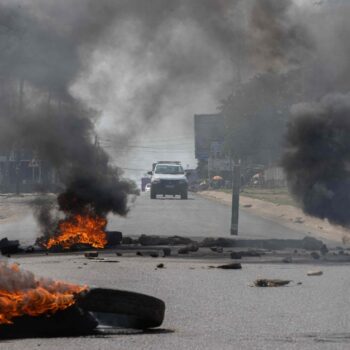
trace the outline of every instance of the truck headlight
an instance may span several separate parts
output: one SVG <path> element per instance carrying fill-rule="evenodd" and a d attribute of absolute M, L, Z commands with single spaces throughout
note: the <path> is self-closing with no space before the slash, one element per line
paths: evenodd
<path fill-rule="evenodd" d="M 156 184 L 160 183 L 160 179 L 154 179 L 152 182 L 152 184 Z"/>

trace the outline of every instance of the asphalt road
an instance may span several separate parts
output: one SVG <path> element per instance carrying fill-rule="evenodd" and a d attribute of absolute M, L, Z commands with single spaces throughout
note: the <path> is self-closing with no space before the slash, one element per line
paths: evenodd
<path fill-rule="evenodd" d="M 182 200 L 177 197 L 168 196 L 164 198 L 159 196 L 157 200 L 151 200 L 148 193 L 143 193 L 136 200 L 129 213 L 126 219 L 115 216 L 109 216 L 109 228 L 122 231 L 124 235 L 136 235 L 145 234 L 164 235 L 168 236 L 173 235 L 177 235 L 195 237 L 229 237 L 231 214 L 231 209 L 227 205 L 192 194 L 190 194 L 188 200 Z M 248 210 L 241 210 L 239 221 L 239 237 L 244 238 L 303 238 L 308 232 L 301 232 L 286 228 L 274 222 L 250 214 Z"/>
<path fill-rule="evenodd" d="M 209 265 L 221 264 L 226 261 L 136 257 L 131 257 L 100 254 L 107 259 L 119 260 L 115 264 L 84 259 L 82 253 L 70 254 L 34 256 L 28 255 L 15 257 L 10 260 L 19 263 L 21 268 L 39 275 L 81 284 L 130 290 L 153 295 L 164 300 L 167 308 L 165 320 L 162 329 L 152 333 L 116 334 L 117 335 L 34 339 L 0 341 L 0 350 L 45 349 L 95 350 L 124 349 L 160 349 L 164 350 L 181 349 L 240 349 L 244 350 L 257 349 L 350 349 L 350 290 L 349 267 L 345 265 L 255 264 L 242 262 L 243 270 L 222 270 L 209 268 Z M 125 235 L 149 234 L 178 235 L 197 237 L 210 236 L 229 236 L 230 208 L 222 204 L 195 196 L 186 201 L 169 199 L 150 200 L 146 194 L 137 199 L 127 219 L 111 218 L 109 228 L 122 230 Z M 255 217 L 247 212 L 241 212 L 241 237 L 264 237 L 297 238 L 304 235 L 287 229 L 272 222 Z M 278 288 L 256 288 L 249 285 L 258 277 L 291 279 L 291 286 Z M 321 268 L 325 273 L 318 277 L 306 277 L 307 270 Z M 154 269 L 159 262 L 165 263 L 165 269 Z"/>
<path fill-rule="evenodd" d="M 163 299 L 166 304 L 166 316 L 161 330 L 147 334 L 142 334 L 98 336 L 0 341 L 0 350 L 46 349 L 55 350 L 67 349 L 71 350 L 150 349 L 172 350 L 177 349 L 225 350 L 240 349 L 244 350 L 259 349 L 316 349 L 350 349 L 350 283 L 348 266 L 321 266 L 325 275 L 317 277 L 306 277 L 307 270 L 321 267 L 308 265 L 269 265 L 243 264 L 243 270 L 230 270 L 208 269 L 209 263 L 204 261 L 155 259 L 139 257 L 130 258 L 119 257 L 119 263 L 109 263 L 87 260 L 81 255 L 73 255 L 58 256 L 50 255 L 39 257 L 26 257 L 15 260 L 21 264 L 21 268 L 30 270 L 39 275 L 86 284 L 130 290 L 146 293 Z M 258 277 L 281 278 L 294 280 L 290 286 L 277 288 L 258 288 L 249 286 Z M 162 261 L 167 268 L 155 270 L 155 266 Z M 210 260 L 210 265 L 216 264 Z"/>

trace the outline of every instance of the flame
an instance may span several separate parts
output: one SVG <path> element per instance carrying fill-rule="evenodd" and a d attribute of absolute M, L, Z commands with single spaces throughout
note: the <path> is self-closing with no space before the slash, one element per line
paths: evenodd
<path fill-rule="evenodd" d="M 104 230 L 108 221 L 104 218 L 90 215 L 76 215 L 72 217 L 62 221 L 59 224 L 59 235 L 49 239 L 45 246 L 48 249 L 55 245 L 59 245 L 65 249 L 69 249 L 73 245 L 78 243 L 90 245 L 95 248 L 104 248 L 107 243 L 107 238 Z"/>
<path fill-rule="evenodd" d="M 26 315 L 31 316 L 38 316 L 44 314 L 53 314 L 58 311 L 66 309 L 75 303 L 76 295 L 87 289 L 87 286 L 81 286 L 48 279 L 41 279 L 37 280 L 32 273 L 19 271 L 18 265 L 14 264 L 10 266 L 5 263 L 0 263 L 0 324 L 11 324 L 13 318 Z"/>

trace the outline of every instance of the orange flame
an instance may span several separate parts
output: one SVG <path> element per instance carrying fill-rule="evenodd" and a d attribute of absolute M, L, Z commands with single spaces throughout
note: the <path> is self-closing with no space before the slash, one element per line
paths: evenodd
<path fill-rule="evenodd" d="M 13 323 L 12 319 L 23 315 L 36 316 L 44 314 L 53 314 L 58 311 L 66 309 L 75 303 L 76 295 L 87 289 L 87 286 L 74 285 L 48 279 L 41 279 L 37 280 L 32 273 L 19 271 L 18 265 L 8 265 L 3 262 L 0 266 L 1 281 L 0 279 L 0 324 L 9 324 Z"/>
<path fill-rule="evenodd" d="M 59 228 L 60 234 L 57 236 L 49 239 L 45 246 L 48 249 L 55 245 L 59 245 L 65 249 L 69 249 L 72 245 L 80 243 L 90 245 L 95 248 L 104 248 L 107 243 L 107 238 L 104 230 L 108 221 L 104 218 L 88 215 L 76 215 L 61 222 L 60 221 Z"/>

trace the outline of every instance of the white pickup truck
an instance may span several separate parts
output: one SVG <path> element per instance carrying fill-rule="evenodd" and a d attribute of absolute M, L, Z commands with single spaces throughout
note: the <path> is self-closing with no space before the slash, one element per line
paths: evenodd
<path fill-rule="evenodd" d="M 151 176 L 151 183 L 150 198 L 155 200 L 157 195 L 174 195 L 180 195 L 182 199 L 188 199 L 188 183 L 186 175 L 184 170 L 180 162 L 162 161 L 153 164 L 153 171 L 149 173 Z"/>

